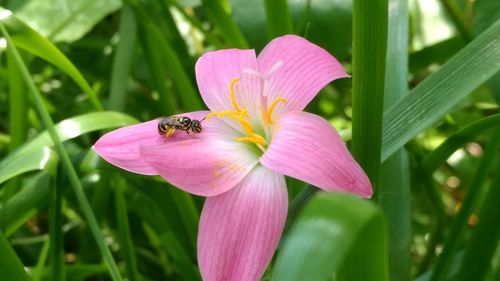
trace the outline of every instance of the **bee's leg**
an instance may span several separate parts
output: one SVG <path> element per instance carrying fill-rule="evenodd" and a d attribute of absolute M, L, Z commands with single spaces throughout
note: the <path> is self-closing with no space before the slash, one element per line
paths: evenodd
<path fill-rule="evenodd" d="M 165 136 L 167 139 L 172 135 L 173 135 L 176 130 L 175 128 L 170 128 L 166 131 Z"/>
<path fill-rule="evenodd" d="M 188 135 L 191 134 L 189 132 L 189 128 L 185 130 Z"/>

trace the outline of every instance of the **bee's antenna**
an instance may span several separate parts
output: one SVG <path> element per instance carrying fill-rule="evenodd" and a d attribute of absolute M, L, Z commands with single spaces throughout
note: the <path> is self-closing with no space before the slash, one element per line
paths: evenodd
<path fill-rule="evenodd" d="M 208 115 L 204 117 L 200 120 L 200 123 L 204 121 L 207 117 Z"/>

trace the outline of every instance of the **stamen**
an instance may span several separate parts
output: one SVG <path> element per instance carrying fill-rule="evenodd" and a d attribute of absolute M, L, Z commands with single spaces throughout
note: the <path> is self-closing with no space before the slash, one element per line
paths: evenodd
<path fill-rule="evenodd" d="M 242 142 L 247 142 L 254 143 L 260 150 L 265 151 L 264 147 L 266 144 L 265 138 L 260 135 L 253 132 L 253 125 L 245 118 L 249 118 L 248 110 L 240 108 L 235 98 L 235 92 L 234 87 L 236 83 L 241 79 L 237 78 L 231 80 L 230 85 L 230 98 L 235 110 L 235 111 L 229 110 L 209 113 L 204 119 L 208 124 L 209 119 L 215 116 L 219 118 L 226 116 L 240 123 L 245 132 L 246 136 L 242 137 L 235 137 L 234 140 Z M 274 103 L 269 111 L 272 112 L 274 105 Z M 275 103 L 280 102 L 279 98 Z M 283 101 L 281 101 L 287 103 L 282 97 Z"/>
<path fill-rule="evenodd" d="M 286 105 L 287 101 L 286 99 L 282 97 L 279 97 L 273 101 L 270 106 L 268 110 L 264 114 L 264 120 L 265 124 L 271 124 L 273 123 L 271 117 L 275 107 L 279 102 L 281 102 Z"/>
<path fill-rule="evenodd" d="M 237 141 L 244 142 L 250 142 L 262 145 L 265 145 L 265 140 L 262 136 L 252 133 L 252 135 L 251 136 L 243 137 L 237 137 L 233 138 Z"/>
<path fill-rule="evenodd" d="M 235 94 L 234 87 L 237 82 L 239 82 L 240 78 L 235 78 L 231 80 L 230 85 L 230 95 L 231 101 L 234 107 L 237 112 L 241 112 L 242 111 L 239 107 L 235 99 Z"/>

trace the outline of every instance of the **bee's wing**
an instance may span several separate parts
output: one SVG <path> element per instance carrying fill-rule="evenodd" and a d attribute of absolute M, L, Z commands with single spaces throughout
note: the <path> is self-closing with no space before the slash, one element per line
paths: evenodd
<path fill-rule="evenodd" d="M 170 116 L 168 117 L 163 117 L 160 119 L 160 123 L 170 126 L 176 127 L 180 127 L 183 125 L 180 121 L 180 117 L 174 116 Z"/>

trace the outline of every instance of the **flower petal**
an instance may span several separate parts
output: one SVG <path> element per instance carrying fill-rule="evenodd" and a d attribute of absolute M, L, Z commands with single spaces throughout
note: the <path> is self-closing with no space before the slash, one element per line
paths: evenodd
<path fill-rule="evenodd" d="M 303 110 L 319 91 L 330 82 L 336 79 L 348 76 L 339 62 L 325 50 L 301 37 L 293 35 L 286 35 L 272 40 L 262 51 L 258 57 L 259 70 L 262 76 L 268 78 L 264 87 L 264 94 L 269 96 L 268 100 L 271 102 L 279 97 L 283 97 L 288 101 L 286 107 L 287 111 L 298 110 Z M 276 108 L 276 115 L 283 111 L 285 107 L 280 106 Z"/>
<path fill-rule="evenodd" d="M 214 119 L 203 125 L 203 130 L 200 134 L 192 135 L 182 140 L 174 142 L 165 142 L 161 144 L 141 147 L 140 151 L 142 159 L 170 183 L 185 191 L 202 196 L 214 196 L 227 191 L 237 185 L 250 171 L 258 162 L 256 154 L 250 149 L 248 144 L 234 141 L 234 137 L 238 136 L 238 132 L 220 120 Z"/>
<path fill-rule="evenodd" d="M 230 191 L 219 196 L 207 198 L 201 215 L 198 239 L 198 261 L 203 281 L 256 281 L 260 279 L 272 257 L 277 246 L 285 223 L 288 201 L 285 181 L 283 176 L 273 172 L 259 165 L 237 186 Z"/>
<path fill-rule="evenodd" d="M 196 78 L 199 90 L 204 101 L 210 110 L 215 112 L 219 111 L 234 110 L 233 104 L 230 98 L 230 85 L 232 80 L 240 77 L 240 81 L 235 85 L 235 97 L 238 104 L 244 108 L 252 111 L 257 103 L 261 87 L 260 77 L 247 73 L 258 69 L 256 56 L 254 50 L 228 49 L 208 52 L 200 57 L 195 66 Z"/>
<path fill-rule="evenodd" d="M 139 146 L 161 144 L 165 142 L 165 138 L 158 133 L 158 119 L 149 121 L 125 127 L 109 132 L 104 135 L 94 144 L 93 148 L 97 154 L 110 163 L 123 169 L 132 172 L 147 175 L 157 175 L 157 171 L 141 159 L 139 151 Z M 200 111 L 196 112 L 188 113 L 182 115 L 199 120 L 208 114 L 208 111 Z M 182 134 L 176 134 L 168 141 L 177 141 L 186 137 Z"/>
<path fill-rule="evenodd" d="M 271 143 L 261 160 L 262 165 L 274 171 L 305 181 L 328 191 L 347 191 L 363 197 L 370 197 L 372 193 L 371 185 L 367 176 L 359 165 L 352 157 L 337 131 L 324 119 L 316 115 L 305 112 L 287 112 L 276 124 Z"/>

